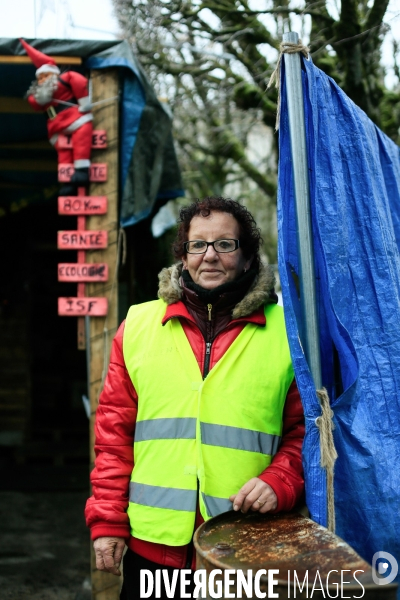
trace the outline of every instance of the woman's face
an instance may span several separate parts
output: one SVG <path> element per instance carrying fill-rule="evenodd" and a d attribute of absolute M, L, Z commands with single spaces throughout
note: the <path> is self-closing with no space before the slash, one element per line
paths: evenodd
<path fill-rule="evenodd" d="M 194 282 L 206 289 L 212 289 L 230 281 L 234 280 L 250 267 L 253 258 L 245 259 L 240 247 L 233 252 L 225 253 L 217 253 L 212 246 L 209 246 L 205 254 L 188 254 L 182 259 L 185 268 L 187 268 Z M 233 215 L 225 212 L 211 211 L 209 217 L 195 216 L 191 221 L 188 233 L 188 241 L 201 240 L 210 242 L 222 239 L 239 239 L 239 224 Z"/>

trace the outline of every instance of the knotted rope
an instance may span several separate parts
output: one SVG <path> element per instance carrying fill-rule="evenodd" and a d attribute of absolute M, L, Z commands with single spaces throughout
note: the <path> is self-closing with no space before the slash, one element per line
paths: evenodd
<path fill-rule="evenodd" d="M 316 392 L 321 406 L 322 414 L 315 421 L 320 433 L 320 447 L 321 459 L 320 463 L 322 467 L 326 469 L 327 477 L 327 529 L 335 533 L 335 518 L 334 495 L 334 468 L 335 462 L 338 456 L 334 445 L 333 434 L 332 432 L 334 428 L 333 418 L 334 414 L 331 408 L 328 394 L 326 389 L 322 388 Z"/>
<path fill-rule="evenodd" d="M 280 119 L 281 97 L 281 91 L 280 70 L 283 53 L 294 54 L 300 52 L 307 58 L 310 51 L 308 47 L 303 45 L 301 39 L 299 39 L 298 43 L 290 42 L 282 42 L 280 45 L 280 52 L 277 64 L 275 69 L 271 75 L 267 87 L 267 91 L 275 81 L 275 86 L 278 90 L 277 111 L 275 129 L 277 132 L 279 128 Z"/>

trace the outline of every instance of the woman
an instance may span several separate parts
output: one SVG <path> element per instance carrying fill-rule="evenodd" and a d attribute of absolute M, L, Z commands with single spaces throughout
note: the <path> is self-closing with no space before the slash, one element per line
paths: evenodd
<path fill-rule="evenodd" d="M 139 598 L 139 569 L 195 567 L 191 537 L 200 522 L 227 510 L 268 512 L 292 509 L 303 494 L 301 449 L 304 432 L 304 417 L 291 363 L 281 308 L 276 305 L 273 273 L 260 262 L 260 233 L 248 210 L 231 199 L 210 197 L 182 209 L 174 253 L 179 263 L 160 273 L 159 300 L 132 307 L 114 339 L 109 370 L 96 416 L 96 466 L 92 474 L 93 495 L 87 502 L 86 515 L 94 542 L 97 568 L 119 575 L 119 567 L 125 543 L 129 546 L 124 558 L 124 583 L 120 599 Z"/>

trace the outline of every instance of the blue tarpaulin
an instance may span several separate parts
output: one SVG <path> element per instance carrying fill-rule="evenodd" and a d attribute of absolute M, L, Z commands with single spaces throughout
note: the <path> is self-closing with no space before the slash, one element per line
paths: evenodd
<path fill-rule="evenodd" d="M 143 70 L 134 56 L 128 41 L 124 41 L 92 56 L 86 60 L 85 66 L 94 69 L 118 68 L 120 72 L 121 88 L 121 107 L 120 152 L 122 198 L 121 203 L 121 225 L 124 227 L 132 225 L 153 214 L 168 200 L 184 195 L 179 168 L 175 154 L 172 137 L 171 123 L 172 119 L 168 110 L 158 99 Z"/>
<path fill-rule="evenodd" d="M 371 564 L 374 553 L 381 551 L 390 552 L 400 564 L 400 189 L 400 150 L 344 93 L 334 81 L 313 65 L 312 60 L 302 59 L 302 72 L 319 321 L 323 384 L 328 391 L 334 416 L 334 440 L 338 455 L 334 478 L 336 521 L 336 532 Z M 306 501 L 313 519 L 326 526 L 326 473 L 320 466 L 319 431 L 315 422 L 321 411 L 307 364 L 299 341 L 300 307 L 297 288 L 298 260 L 292 167 L 284 70 L 283 65 L 280 134 L 278 213 L 280 274 L 288 334 L 297 381 L 303 401 L 306 419 L 306 433 L 303 450 L 306 482 Z"/>

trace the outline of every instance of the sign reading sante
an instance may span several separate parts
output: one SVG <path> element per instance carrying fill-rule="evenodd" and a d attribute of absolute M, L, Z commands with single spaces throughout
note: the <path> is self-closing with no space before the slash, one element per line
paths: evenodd
<path fill-rule="evenodd" d="M 107 247 L 108 241 L 108 233 L 104 230 L 69 230 L 67 231 L 58 231 L 57 245 L 58 249 L 80 250 L 99 249 L 103 249 Z"/>

